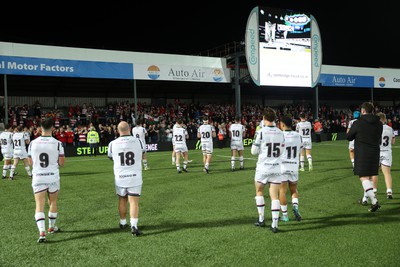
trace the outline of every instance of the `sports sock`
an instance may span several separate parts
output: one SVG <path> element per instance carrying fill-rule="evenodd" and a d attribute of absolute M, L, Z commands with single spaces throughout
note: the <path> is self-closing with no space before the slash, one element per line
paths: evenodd
<path fill-rule="evenodd" d="M 240 167 L 243 167 L 244 165 L 244 157 L 242 156 L 239 157 Z"/>
<path fill-rule="evenodd" d="M 29 166 L 25 166 L 25 169 L 28 175 L 31 176 L 32 174 Z"/>
<path fill-rule="evenodd" d="M 186 169 L 187 167 L 187 163 L 189 162 L 185 161 L 183 163 L 183 168 Z"/>
<path fill-rule="evenodd" d="M 278 198 L 277 200 L 273 200 L 271 201 L 271 205 L 272 223 L 272 227 L 278 227 L 279 216 L 280 210 L 280 202 Z"/>
<path fill-rule="evenodd" d="M 257 196 L 255 197 L 257 209 L 259 216 L 259 222 L 264 221 L 265 204 L 265 201 L 263 196 Z"/>
<path fill-rule="evenodd" d="M 49 228 L 53 228 L 55 225 L 57 217 L 57 213 L 54 213 L 48 212 L 48 218 L 49 224 Z"/>
<path fill-rule="evenodd" d="M 304 168 L 304 156 L 300 156 L 300 167 L 303 168 Z"/>
<path fill-rule="evenodd" d="M 120 224 L 122 225 L 126 225 L 127 221 L 126 218 L 124 219 L 120 219 Z"/>
<path fill-rule="evenodd" d="M 287 205 L 280 205 L 281 211 L 283 216 L 287 216 L 288 215 L 287 210 Z"/>
<path fill-rule="evenodd" d="M 292 204 L 294 208 L 298 208 L 299 200 L 298 198 L 293 198 L 292 200 Z"/>
<path fill-rule="evenodd" d="M 147 167 L 147 160 L 143 160 L 143 163 L 144 167 Z"/>
<path fill-rule="evenodd" d="M 45 232 L 45 216 L 44 212 L 36 212 L 35 214 L 35 218 L 36 222 L 39 232 Z"/>
<path fill-rule="evenodd" d="M 138 218 L 130 218 L 130 223 L 132 228 L 133 227 L 137 228 L 138 220 Z"/>
<path fill-rule="evenodd" d="M 372 182 L 368 180 L 364 180 L 362 183 L 362 185 L 367 195 L 371 200 L 372 205 L 375 205 L 377 201 L 376 197 L 375 196 L 375 192 L 374 194 L 373 189 Z"/>
<path fill-rule="evenodd" d="M 231 168 L 235 168 L 235 157 L 232 156 L 231 159 Z"/>

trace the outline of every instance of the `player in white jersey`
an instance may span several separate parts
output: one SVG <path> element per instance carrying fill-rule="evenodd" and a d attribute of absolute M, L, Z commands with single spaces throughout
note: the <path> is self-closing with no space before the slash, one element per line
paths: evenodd
<path fill-rule="evenodd" d="M 15 130 L 14 135 L 13 133 L 14 153 L 14 161 L 12 166 L 11 167 L 10 176 L 10 180 L 13 180 L 15 171 L 20 160 L 23 160 L 24 164 L 24 167 L 27 173 L 31 178 L 33 176 L 32 175 L 29 164 L 28 158 L 27 145 L 29 145 L 30 141 L 30 136 L 26 134 L 27 133 L 23 131 L 23 126 L 18 126 Z"/>
<path fill-rule="evenodd" d="M 271 205 L 272 223 L 270 228 L 273 233 L 278 232 L 278 224 L 280 209 L 279 190 L 281 183 L 282 169 L 281 171 L 282 154 L 285 148 L 285 141 L 283 132 L 279 128 L 275 126 L 276 114 L 274 110 L 270 108 L 266 108 L 264 111 L 263 118 L 265 126 L 256 131 L 254 141 L 251 148 L 251 155 L 258 155 L 258 159 L 254 178 L 255 182 L 256 194 L 255 199 L 259 216 L 258 220 L 255 224 L 256 226 L 265 227 L 264 217 L 265 202 L 264 195 L 264 189 L 267 184 L 269 185 L 269 192 L 271 200 Z"/>
<path fill-rule="evenodd" d="M 28 149 L 28 160 L 32 168 L 32 186 L 36 204 L 35 214 L 35 218 L 39 233 L 39 237 L 38 242 L 42 242 L 46 241 L 45 222 L 45 215 L 44 208 L 47 195 L 49 208 L 48 213 L 48 233 L 52 234 L 60 230 L 56 225 L 56 221 L 58 213 L 57 203 L 60 187 L 60 178 L 59 167 L 64 165 L 65 158 L 64 153 L 64 149 L 61 142 L 52 137 L 52 133 L 53 121 L 51 117 L 41 122 L 42 134 L 31 142 L 30 143 Z"/>
<path fill-rule="evenodd" d="M 3 156 L 4 165 L 3 166 L 2 179 L 6 179 L 7 175 L 7 170 L 8 172 L 11 168 L 14 148 L 12 136 L 13 136 L 13 128 L 9 126 L 11 125 L 6 124 L 5 126 L 5 130 L 0 134 L 1 148 L 1 152 Z"/>
<path fill-rule="evenodd" d="M 236 155 L 238 154 L 239 158 L 240 170 L 244 170 L 244 157 L 243 159 L 244 152 L 243 137 L 245 136 L 246 130 L 245 126 L 241 124 L 241 120 L 240 116 L 235 118 L 235 123 L 232 124 L 229 128 L 229 136 L 231 140 L 230 149 L 231 147 L 231 170 L 234 171 L 235 169 L 235 165 Z"/>
<path fill-rule="evenodd" d="M 387 125 L 386 115 L 381 112 L 377 114 L 380 118 L 380 119 L 383 124 L 383 128 L 382 137 L 380 145 L 380 167 L 385 179 L 386 190 L 387 198 L 389 199 L 393 199 L 392 184 L 391 165 L 392 167 L 392 147 L 395 143 L 395 136 L 393 128 Z M 373 176 L 373 180 L 374 190 L 376 193 L 378 184 L 378 176 Z"/>
<path fill-rule="evenodd" d="M 175 145 L 175 141 L 173 137 L 172 139 L 172 155 L 171 157 L 172 161 L 172 165 L 176 165 L 176 158 Z M 172 131 L 174 131 L 174 130 L 178 125 L 178 123 L 177 120 L 173 126 Z"/>
<path fill-rule="evenodd" d="M 143 120 L 138 120 L 138 122 L 135 127 L 132 128 L 132 135 L 140 140 L 145 147 L 146 148 L 146 139 L 148 135 L 147 129 L 143 127 Z M 149 168 L 147 160 L 147 148 L 146 150 L 145 148 L 142 159 L 144 170 L 149 170 Z"/>
<path fill-rule="evenodd" d="M 313 168 L 312 159 L 312 155 L 311 151 L 312 147 L 312 137 L 311 139 L 312 126 L 310 122 L 306 120 L 307 118 L 306 114 L 303 112 L 299 114 L 300 120 L 296 125 L 296 131 L 302 136 L 303 144 L 303 148 L 301 149 L 300 160 L 300 171 L 304 171 L 305 156 L 306 158 L 307 156 L 309 170 L 310 172 Z"/>
<path fill-rule="evenodd" d="M 292 203 L 293 212 L 297 221 L 301 221 L 301 216 L 299 210 L 299 199 L 297 186 L 299 178 L 299 161 L 300 153 L 302 146 L 302 138 L 298 132 L 292 130 L 292 119 L 288 117 L 283 117 L 280 121 L 280 126 L 283 131 L 285 140 L 285 147 L 284 151 L 282 155 L 282 181 L 279 194 L 280 204 L 282 215 L 281 220 L 286 222 L 289 221 L 287 210 L 287 200 L 286 196 L 288 185 L 290 190 Z"/>
<path fill-rule="evenodd" d="M 178 173 L 181 173 L 180 163 L 180 159 L 182 155 L 183 157 L 183 171 L 187 173 L 188 154 L 188 150 L 187 146 L 186 141 L 189 138 L 187 130 L 183 127 L 183 124 L 182 119 L 179 118 L 177 121 L 177 125 L 173 130 L 173 136 L 174 148 L 176 159 L 176 166 Z"/>
<path fill-rule="evenodd" d="M 208 116 L 204 116 L 206 117 L 203 117 L 203 124 L 198 128 L 197 137 L 200 138 L 203 156 L 204 172 L 208 174 L 209 172 L 209 166 L 211 162 L 213 151 L 213 140 L 216 136 L 216 131 L 214 126 L 209 124 Z"/>
<path fill-rule="evenodd" d="M 120 228 L 124 230 L 127 226 L 126 216 L 127 212 L 127 203 L 129 200 L 130 219 L 131 231 L 133 236 L 138 236 L 143 233 L 138 229 L 139 207 L 139 202 L 143 183 L 142 174 L 142 160 L 143 154 L 146 148 L 140 139 L 130 135 L 131 131 L 127 122 L 121 121 L 118 125 L 118 129 L 120 136 L 116 139 L 110 142 L 108 146 L 108 156 L 113 162 L 113 166 L 115 186 L 116 193 L 119 198 L 119 203 L 118 207 L 120 219 Z"/>
<path fill-rule="evenodd" d="M 349 145 L 348 147 L 349 151 L 349 155 L 353 169 L 354 167 L 354 140 L 350 141 L 349 140 Z M 353 112 L 353 119 L 349 121 L 348 126 L 346 132 L 347 133 L 349 132 L 353 124 L 360 116 L 360 112 L 356 110 L 356 111 Z"/>

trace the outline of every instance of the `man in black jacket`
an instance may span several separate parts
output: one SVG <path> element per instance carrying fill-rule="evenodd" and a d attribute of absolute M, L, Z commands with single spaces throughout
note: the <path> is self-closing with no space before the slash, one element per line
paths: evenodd
<path fill-rule="evenodd" d="M 373 191 L 372 177 L 379 174 L 380 141 L 383 129 L 383 125 L 380 121 L 379 116 L 372 114 L 374 110 L 374 105 L 370 102 L 364 102 L 361 106 L 361 117 L 356 121 L 355 121 L 347 135 L 347 140 L 350 141 L 355 140 L 354 151 L 354 174 L 359 176 L 361 182 L 365 193 L 371 201 L 371 205 L 370 212 L 375 212 L 381 207 Z"/>

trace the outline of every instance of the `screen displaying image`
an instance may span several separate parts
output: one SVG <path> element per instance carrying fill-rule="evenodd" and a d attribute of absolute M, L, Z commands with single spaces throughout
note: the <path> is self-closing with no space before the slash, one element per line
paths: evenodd
<path fill-rule="evenodd" d="M 282 9 L 259 7 L 259 57 L 260 85 L 281 86 L 287 86 L 310 87 L 312 82 L 311 75 L 311 23 L 310 14 Z"/>

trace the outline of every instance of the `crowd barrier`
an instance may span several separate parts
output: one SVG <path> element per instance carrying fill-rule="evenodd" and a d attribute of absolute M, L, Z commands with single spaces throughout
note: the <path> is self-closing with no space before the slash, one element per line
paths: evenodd
<path fill-rule="evenodd" d="M 88 146 L 83 147 L 75 146 L 66 146 L 65 149 L 65 157 L 87 156 L 91 156 L 92 152 Z M 160 151 L 172 151 L 172 142 L 158 142 L 156 143 L 151 143 L 147 144 L 147 151 L 150 153 Z M 338 133 L 335 139 L 333 140 L 332 137 L 335 138 L 332 134 L 321 133 L 321 140 L 324 141 L 345 140 L 346 138 L 346 133 Z M 200 150 L 201 148 L 198 140 L 188 140 L 187 145 L 189 150 Z M 98 155 L 107 155 L 108 146 L 100 145 L 98 148 Z M 243 140 L 245 148 L 252 145 L 253 139 L 248 138 Z M 223 143 L 223 147 L 229 147 L 230 139 L 226 138 Z M 316 143 L 316 138 L 315 134 L 312 134 L 312 141 Z M 214 142 L 214 148 L 218 148 L 218 143 L 216 139 Z M 2 155 L 0 152 L 0 160 L 4 160 Z"/>
<path fill-rule="evenodd" d="M 65 153 L 66 157 L 77 156 L 89 156 L 93 153 L 88 146 L 86 147 L 67 146 L 65 149 Z M 147 151 L 150 153 L 160 151 L 172 151 L 172 142 L 158 142 L 156 143 L 151 143 L 147 144 Z M 322 132 L 321 137 L 321 141 L 346 140 L 346 133 L 338 133 L 335 140 L 333 140 L 332 137 L 335 138 L 335 136 L 330 133 L 327 134 Z M 199 142 L 196 140 L 187 140 L 187 146 L 189 150 L 200 150 Z M 98 146 L 98 155 L 107 155 L 108 146 Z M 252 145 L 253 139 L 248 138 L 243 140 L 244 146 L 247 147 Z M 223 141 L 223 147 L 229 147 L 230 141 L 229 137 Z M 312 141 L 316 143 L 316 138 L 315 134 L 312 134 Z M 218 143 L 216 139 L 214 142 L 214 148 L 218 148 Z"/>

